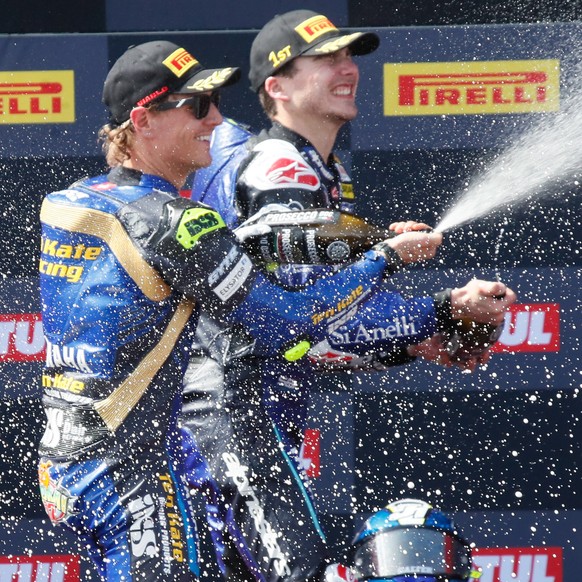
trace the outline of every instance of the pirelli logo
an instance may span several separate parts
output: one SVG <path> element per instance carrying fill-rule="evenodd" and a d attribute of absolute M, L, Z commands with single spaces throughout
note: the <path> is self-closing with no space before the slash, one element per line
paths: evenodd
<path fill-rule="evenodd" d="M 322 15 L 317 15 L 306 20 L 299 24 L 295 29 L 298 34 L 308 43 L 310 43 L 326 32 L 337 30 L 328 18 Z"/>
<path fill-rule="evenodd" d="M 32 71 L 0 72 L 0 124 L 75 123 L 75 103 L 74 70 L 59 70 L 57 71 Z"/>
<path fill-rule="evenodd" d="M 543 60 L 411 63 L 384 63 L 384 116 L 500 114 L 559 111 L 560 87 L 560 65 L 559 60 Z"/>
<path fill-rule="evenodd" d="M 179 48 L 168 56 L 162 63 L 167 67 L 178 77 L 181 77 L 192 67 L 199 63 L 194 57 L 183 48 Z"/>

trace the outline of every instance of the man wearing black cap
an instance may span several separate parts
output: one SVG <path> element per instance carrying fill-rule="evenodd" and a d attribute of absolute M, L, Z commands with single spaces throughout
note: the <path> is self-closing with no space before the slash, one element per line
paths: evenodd
<path fill-rule="evenodd" d="M 357 115 L 355 97 L 360 73 L 352 56 L 375 51 L 380 39 L 372 32 L 341 33 L 325 16 L 308 10 L 294 10 L 269 20 L 256 37 L 251 48 L 250 80 L 273 126 L 249 141 L 248 156 L 240 163 L 240 151 L 228 150 L 228 156 L 217 166 L 223 174 L 220 183 L 208 172 L 200 172 L 196 177 L 210 196 L 204 199 L 234 226 L 239 221 L 271 213 L 317 209 L 332 209 L 353 213 L 354 195 L 350 179 L 332 151 L 340 128 Z M 379 293 L 374 297 L 364 296 L 350 304 L 350 320 L 343 311 L 329 317 L 330 326 L 341 332 L 330 335 L 356 338 L 331 345 L 327 340 L 309 355 L 329 367 L 380 369 L 410 360 L 422 349 L 434 354 L 432 340 L 420 348 L 408 347 L 440 332 L 458 309 L 500 324 L 505 309 L 516 297 L 508 290 L 505 303 L 494 304 L 493 294 L 504 292 L 504 284 L 473 281 L 464 288 L 406 301 L 396 292 Z M 314 510 L 310 516 L 287 516 L 277 505 L 277 496 L 265 492 L 266 484 L 255 474 L 256 466 L 245 466 L 245 478 L 255 483 L 251 493 L 261 501 L 261 511 L 276 516 L 278 545 L 287 552 L 290 574 L 277 576 L 267 556 L 268 543 L 259 535 L 264 523 L 235 518 L 224 527 L 235 538 L 253 580 L 319 580 L 327 561 L 339 558 L 314 539 L 323 535 Z M 221 463 L 219 442 L 208 437 L 208 424 L 203 425 L 200 418 L 211 418 L 213 409 L 224 407 L 223 395 L 231 390 L 231 367 L 242 368 L 237 361 L 243 342 L 233 340 L 233 334 L 205 320 L 205 331 L 186 375 L 183 422 L 192 429 L 213 467 Z M 313 367 L 304 361 L 292 364 L 254 360 L 248 363 L 246 376 L 261 386 L 263 404 L 273 418 L 277 436 L 300 474 L 299 452 L 313 377 Z M 278 280 L 291 287 L 302 286 L 334 271 L 333 267 L 286 265 L 277 272 Z M 424 245 L 423 259 L 432 257 L 442 238 L 434 233 L 407 233 L 418 235 L 417 243 Z M 325 573 L 329 580 L 348 574 L 335 564 Z M 224 129 L 225 123 L 214 133 L 214 146 L 220 147 Z M 427 224 L 398 224 L 400 230 L 427 228 Z M 188 480 L 195 485 L 198 474 L 189 466 Z M 244 131 L 234 127 L 235 138 L 244 141 Z M 231 171 L 227 170 L 234 159 L 240 164 Z M 233 472 L 230 488 L 238 487 Z M 480 360 L 461 363 L 470 368 Z M 226 556 L 229 560 L 233 554 L 227 546 Z M 257 220 L 257 231 L 266 224 Z M 202 192 L 193 191 L 192 197 L 202 196 Z"/>
<path fill-rule="evenodd" d="M 41 209 L 42 243 L 40 270 L 43 324 L 47 342 L 47 360 L 43 375 L 44 403 L 48 423 L 40 446 L 39 476 L 41 495 L 47 512 L 54 524 L 64 524 L 80 537 L 104 580 L 197 580 L 196 529 L 187 511 L 188 493 L 181 483 L 174 479 L 177 432 L 175 418 L 182 367 L 178 358 L 192 332 L 195 295 L 182 280 L 181 267 L 195 279 L 202 280 L 187 252 L 190 225 L 184 218 L 187 206 L 198 217 L 200 238 L 221 224 L 213 214 L 193 203 L 185 205 L 176 192 L 189 172 L 210 163 L 209 137 L 222 118 L 216 107 L 219 89 L 237 81 L 241 72 L 236 68 L 207 70 L 183 48 L 168 42 L 151 42 L 128 49 L 113 66 L 104 84 L 103 99 L 109 110 L 110 122 L 100 130 L 110 167 L 109 174 L 79 181 L 66 190 L 47 195 Z M 218 240 L 202 259 L 209 270 L 219 263 L 230 242 Z M 184 231 L 181 249 L 175 239 L 180 230 Z M 203 294 L 213 295 L 207 285 L 201 285 Z"/>
<path fill-rule="evenodd" d="M 215 319 L 244 328 L 257 353 L 289 360 L 301 357 L 309 347 L 311 338 L 320 339 L 325 331 L 312 321 L 312 314 L 327 309 L 351 292 L 356 280 L 370 291 L 378 285 L 389 261 L 385 249 L 378 249 L 331 282 L 307 293 L 289 293 L 273 285 L 254 269 L 251 260 L 214 210 L 181 197 L 178 191 L 189 173 L 210 163 L 210 134 L 223 119 L 217 108 L 219 91 L 239 78 L 237 68 L 205 69 L 188 51 L 167 41 L 154 41 L 129 48 L 113 66 L 105 81 L 103 95 L 111 119 L 101 132 L 110 173 L 81 180 L 64 190 L 47 195 L 41 209 L 42 239 L 39 266 L 43 324 L 47 345 L 47 358 L 42 380 L 47 424 L 40 446 L 39 478 L 42 500 L 52 521 L 76 532 L 105 580 L 193 581 L 198 575 L 196 540 L 187 491 L 181 479 L 180 442 L 176 420 L 181 398 L 181 382 L 200 306 Z M 229 470 L 235 470 L 236 447 L 246 437 L 259 441 L 275 455 L 270 465 L 284 486 L 293 477 L 268 428 L 255 437 L 244 420 L 220 427 L 220 437 L 229 447 Z M 269 423 L 243 394 L 244 412 L 263 428 Z M 300 513 L 302 500 L 294 489 L 288 500 Z"/>

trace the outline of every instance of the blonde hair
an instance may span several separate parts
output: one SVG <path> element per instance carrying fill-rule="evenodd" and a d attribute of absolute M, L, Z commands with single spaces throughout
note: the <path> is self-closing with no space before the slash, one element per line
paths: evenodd
<path fill-rule="evenodd" d="M 109 124 L 104 125 L 99 131 L 98 135 L 99 139 L 102 143 L 102 148 L 109 166 L 114 167 L 122 165 L 124 161 L 130 159 L 131 155 L 131 151 L 135 137 L 135 129 L 130 119 L 119 126 L 114 127 Z"/>

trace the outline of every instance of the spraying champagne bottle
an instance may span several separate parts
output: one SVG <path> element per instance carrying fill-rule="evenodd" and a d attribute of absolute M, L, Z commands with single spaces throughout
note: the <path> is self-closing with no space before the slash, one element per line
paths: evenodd
<path fill-rule="evenodd" d="M 337 264 L 355 260 L 374 245 L 396 235 L 391 231 L 375 226 L 356 216 L 335 210 L 304 210 L 300 211 L 267 214 L 260 217 L 259 224 L 269 224 L 270 232 L 247 238 L 244 244 L 248 251 L 268 264 L 284 264 L 288 263 L 303 264 Z"/>
<path fill-rule="evenodd" d="M 445 332 L 445 348 L 449 356 L 453 361 L 464 362 L 468 361 L 472 358 L 481 356 L 487 350 L 497 342 L 504 328 L 504 323 L 497 325 L 481 323 L 476 322 L 468 318 L 463 318 L 459 320 L 455 320 L 453 327 L 447 332 Z M 498 296 L 497 299 L 501 299 L 504 296 Z"/>

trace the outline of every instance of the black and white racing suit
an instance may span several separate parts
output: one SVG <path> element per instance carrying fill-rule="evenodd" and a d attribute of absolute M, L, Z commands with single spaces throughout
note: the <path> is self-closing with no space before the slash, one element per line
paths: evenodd
<path fill-rule="evenodd" d="M 228 576 L 230 560 L 239 560 L 232 550 L 233 539 L 251 580 L 317 580 L 326 565 L 329 552 L 306 484 L 299 454 L 311 387 L 318 363 L 341 364 L 341 368 L 385 369 L 391 365 L 407 362 L 406 346 L 428 338 L 451 317 L 447 295 L 406 299 L 385 284 L 371 293 L 358 286 L 329 312 L 320 314 L 325 320 L 329 334 L 303 359 L 293 363 L 249 354 L 249 343 L 237 328 L 225 327 L 202 314 L 195 355 L 190 362 L 185 379 L 182 425 L 190 431 L 211 469 L 190 453 L 186 480 L 210 493 L 210 520 L 221 565 Z M 197 174 L 191 196 L 214 207 L 231 227 L 264 211 L 288 211 L 316 208 L 332 208 L 348 212 L 353 210 L 353 189 L 346 171 L 334 157 L 326 164 L 309 142 L 279 125 L 248 141 L 248 132 L 226 121 L 214 131 L 213 165 Z M 248 418 L 248 434 L 238 443 L 236 458 L 229 455 L 233 443 L 224 439 L 230 424 L 243 418 L 247 411 L 243 400 L 251 397 L 258 407 L 253 414 L 268 414 L 274 423 L 271 431 L 280 443 L 271 450 Z M 337 268 L 288 265 L 279 269 L 273 279 L 289 288 L 308 289 L 314 283 L 327 280 Z M 271 477 L 281 471 L 280 460 L 284 458 L 294 476 L 295 494 L 279 489 Z M 306 501 L 294 507 L 286 502 L 300 494 Z"/>

